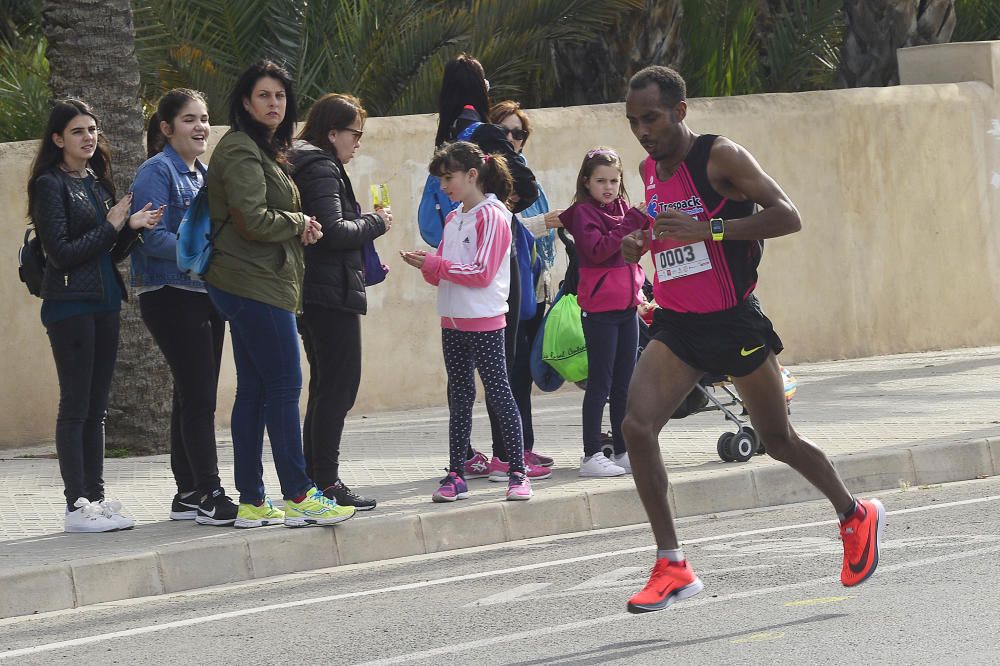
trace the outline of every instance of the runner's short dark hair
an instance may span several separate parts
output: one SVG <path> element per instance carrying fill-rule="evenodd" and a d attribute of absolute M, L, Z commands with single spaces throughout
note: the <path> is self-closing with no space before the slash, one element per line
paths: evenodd
<path fill-rule="evenodd" d="M 662 103 L 669 107 L 675 106 L 681 101 L 686 100 L 686 84 L 684 79 L 676 70 L 665 66 L 653 65 L 645 68 L 633 75 L 629 82 L 629 90 L 640 90 L 654 84 L 660 89 Z"/>

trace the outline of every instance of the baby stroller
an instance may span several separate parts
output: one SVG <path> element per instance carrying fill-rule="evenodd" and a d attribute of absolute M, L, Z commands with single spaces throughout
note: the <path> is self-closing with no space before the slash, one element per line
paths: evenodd
<path fill-rule="evenodd" d="M 705 374 L 671 418 L 680 419 L 698 413 L 712 411 L 721 411 L 725 420 L 734 424 L 738 430 L 734 433 L 727 431 L 722 433 L 717 440 L 717 453 L 724 462 L 747 462 L 755 455 L 760 455 L 766 452 L 764 444 L 751 426 L 743 403 L 728 377 Z M 532 359 L 532 371 L 536 384 L 545 390 L 553 390 L 563 383 L 557 373 L 541 359 L 541 340 L 544 334 L 544 326 L 536 341 L 537 353 L 533 348 Z M 565 278 L 561 285 L 559 294 L 576 293 L 579 279 L 577 253 L 574 242 L 563 229 L 559 229 L 558 234 L 566 249 L 568 264 Z M 781 367 L 784 384 L 786 404 L 790 403 L 797 390 L 797 381 L 786 368 Z M 639 323 L 638 357 L 651 339 L 650 325 L 640 316 Z M 652 286 L 647 279 L 643 289 L 648 300 L 652 303 Z M 610 442 L 604 446 L 605 454 L 609 456 L 614 452 Z M 580 387 L 585 389 L 585 382 L 577 382 Z"/>

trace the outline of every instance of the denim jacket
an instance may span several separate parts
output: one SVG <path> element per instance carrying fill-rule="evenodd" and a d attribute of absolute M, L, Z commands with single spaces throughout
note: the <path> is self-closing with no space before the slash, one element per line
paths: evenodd
<path fill-rule="evenodd" d="M 193 174 L 175 150 L 168 143 L 162 152 L 145 161 L 139 168 L 131 190 L 133 194 L 132 213 L 140 210 L 150 201 L 155 209 L 163 204 L 167 206 L 157 227 L 144 231 L 143 244 L 132 251 L 132 285 L 138 287 L 172 285 L 194 288 L 204 287 L 203 282 L 190 278 L 178 269 L 176 261 L 176 233 L 185 212 L 192 202 L 199 189 Z M 201 182 L 205 182 L 206 168 L 200 161 L 196 161 L 197 173 L 201 174 Z"/>

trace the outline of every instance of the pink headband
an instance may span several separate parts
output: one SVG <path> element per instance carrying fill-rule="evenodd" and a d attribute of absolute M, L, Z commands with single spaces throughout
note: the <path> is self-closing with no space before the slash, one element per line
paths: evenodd
<path fill-rule="evenodd" d="M 597 155 L 607 155 L 615 157 L 617 160 L 618 156 L 614 150 L 606 149 L 596 149 L 588 152 L 585 156 L 589 159 Z"/>

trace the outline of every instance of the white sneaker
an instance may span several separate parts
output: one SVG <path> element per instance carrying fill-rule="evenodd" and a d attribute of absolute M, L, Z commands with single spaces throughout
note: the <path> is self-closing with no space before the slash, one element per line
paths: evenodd
<path fill-rule="evenodd" d="M 108 518 L 117 525 L 119 530 L 126 530 L 134 528 L 135 524 L 135 520 L 125 516 L 121 513 L 123 506 L 121 502 L 117 500 L 102 500 L 99 504 L 105 517 Z"/>
<path fill-rule="evenodd" d="M 582 477 L 612 477 L 624 475 L 627 471 L 614 463 L 602 453 L 598 453 L 589 457 L 585 457 L 581 458 L 581 464 L 579 474 Z"/>
<path fill-rule="evenodd" d="M 72 512 L 67 509 L 64 521 L 64 532 L 89 533 L 116 531 L 120 529 L 116 523 L 104 514 L 102 506 L 98 503 L 92 503 L 85 498 L 80 498 L 73 504 L 78 509 Z"/>
<path fill-rule="evenodd" d="M 631 474 L 632 470 L 628 453 L 626 452 L 621 454 L 615 454 L 612 459 L 614 464 L 624 469 L 626 473 Z"/>

